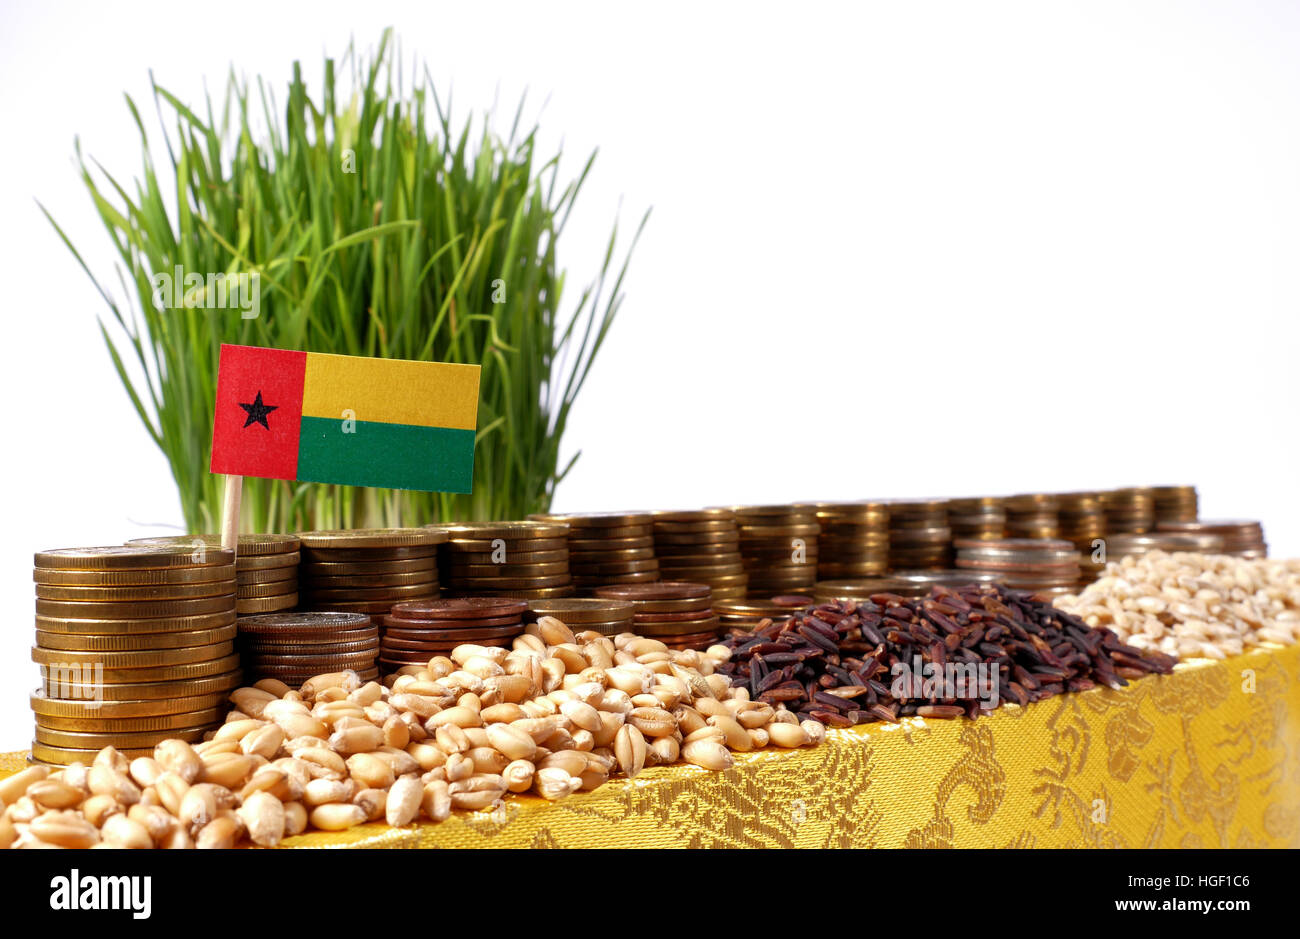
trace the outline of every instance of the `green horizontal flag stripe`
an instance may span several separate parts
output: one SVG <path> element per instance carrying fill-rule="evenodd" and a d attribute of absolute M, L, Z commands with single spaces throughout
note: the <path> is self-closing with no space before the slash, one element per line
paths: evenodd
<path fill-rule="evenodd" d="M 297 475 L 298 480 L 373 487 L 471 493 L 475 431 L 471 430 L 303 416 L 301 420 Z"/>

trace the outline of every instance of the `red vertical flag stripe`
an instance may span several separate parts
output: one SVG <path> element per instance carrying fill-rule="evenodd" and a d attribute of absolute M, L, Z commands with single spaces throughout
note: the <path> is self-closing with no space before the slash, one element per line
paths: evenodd
<path fill-rule="evenodd" d="M 213 473 L 283 479 L 297 479 L 306 356 L 304 352 L 252 347 L 223 345 L 221 349 L 214 417 L 213 445 L 211 467 Z"/>

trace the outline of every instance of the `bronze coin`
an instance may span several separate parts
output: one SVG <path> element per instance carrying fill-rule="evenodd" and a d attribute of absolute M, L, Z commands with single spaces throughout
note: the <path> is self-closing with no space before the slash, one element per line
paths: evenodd
<path fill-rule="evenodd" d="M 273 635 L 263 634 L 240 636 L 241 649 L 247 645 L 262 649 L 290 648 L 294 649 L 330 646 L 369 641 L 377 639 L 379 635 L 379 629 L 373 625 L 367 628 L 334 632 L 325 630 L 315 633 L 306 633 L 290 635 L 278 634 Z"/>

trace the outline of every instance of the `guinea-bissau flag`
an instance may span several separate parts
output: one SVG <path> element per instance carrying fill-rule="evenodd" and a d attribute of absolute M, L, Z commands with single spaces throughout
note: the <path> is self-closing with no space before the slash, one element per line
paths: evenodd
<path fill-rule="evenodd" d="M 215 407 L 211 469 L 214 473 L 362 486 L 471 493 L 480 366 L 339 355 L 222 344 Z"/>

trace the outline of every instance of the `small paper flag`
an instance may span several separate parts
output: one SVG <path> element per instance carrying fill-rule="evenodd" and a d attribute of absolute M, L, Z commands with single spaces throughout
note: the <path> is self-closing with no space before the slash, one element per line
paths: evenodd
<path fill-rule="evenodd" d="M 216 393 L 211 471 L 215 473 L 363 486 L 471 493 L 480 366 L 372 358 L 222 344 Z"/>

